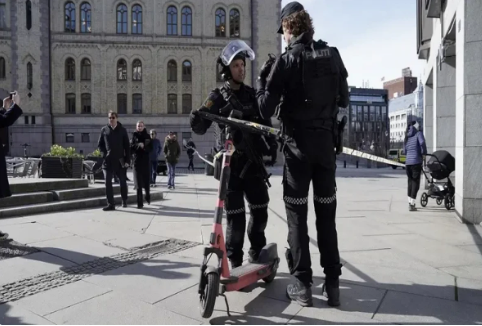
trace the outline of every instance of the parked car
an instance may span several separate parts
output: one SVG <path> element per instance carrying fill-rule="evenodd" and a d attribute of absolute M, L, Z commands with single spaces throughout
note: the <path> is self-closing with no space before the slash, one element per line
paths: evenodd
<path fill-rule="evenodd" d="M 388 159 L 392 160 L 399 163 L 405 164 L 406 160 L 406 156 L 403 152 L 403 149 L 390 149 L 388 153 Z M 398 167 L 395 165 L 390 166 L 394 169 L 395 169 Z"/>

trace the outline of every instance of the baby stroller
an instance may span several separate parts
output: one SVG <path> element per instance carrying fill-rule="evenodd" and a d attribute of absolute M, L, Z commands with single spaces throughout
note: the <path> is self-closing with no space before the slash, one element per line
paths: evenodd
<path fill-rule="evenodd" d="M 455 169 L 455 159 L 449 152 L 441 150 L 442 151 L 437 151 L 432 154 L 427 154 L 430 158 L 426 165 L 425 169 L 422 169 L 426 179 L 429 184 L 428 191 L 423 193 L 421 197 L 421 206 L 426 207 L 429 197 L 435 199 L 438 205 L 444 204 L 446 209 L 449 210 L 455 206 L 455 188 L 450 179 L 450 175 Z M 442 180 L 447 178 L 447 182 L 434 182 L 434 180 Z M 426 172 L 430 174 L 432 178 L 428 179 Z"/>

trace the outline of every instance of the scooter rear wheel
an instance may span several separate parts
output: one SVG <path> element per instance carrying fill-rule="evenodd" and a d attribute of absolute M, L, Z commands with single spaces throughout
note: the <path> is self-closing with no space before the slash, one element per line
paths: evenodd
<path fill-rule="evenodd" d="M 277 273 L 277 268 L 274 268 L 271 274 L 268 276 L 264 278 L 263 279 L 264 282 L 268 284 L 274 281 L 275 278 Z"/>
<path fill-rule="evenodd" d="M 210 318 L 213 312 L 216 300 L 216 298 L 219 293 L 219 288 L 220 278 L 218 274 L 214 272 L 211 272 L 206 275 L 207 280 L 204 294 L 200 300 L 200 306 L 201 314 L 202 318 Z"/>

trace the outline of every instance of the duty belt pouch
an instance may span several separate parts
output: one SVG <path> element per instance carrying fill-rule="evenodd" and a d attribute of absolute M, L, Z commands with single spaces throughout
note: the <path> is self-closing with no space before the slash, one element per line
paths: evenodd
<path fill-rule="evenodd" d="M 336 155 L 338 155 L 342 153 L 343 151 L 343 143 L 344 129 L 347 122 L 347 118 L 348 117 L 344 116 L 341 121 L 337 122 L 336 125 L 336 146 L 335 144 L 336 150 Z"/>
<path fill-rule="evenodd" d="M 221 174 L 222 170 L 222 166 L 223 158 L 222 152 L 221 150 L 214 158 L 214 178 L 219 181 L 220 181 Z"/>

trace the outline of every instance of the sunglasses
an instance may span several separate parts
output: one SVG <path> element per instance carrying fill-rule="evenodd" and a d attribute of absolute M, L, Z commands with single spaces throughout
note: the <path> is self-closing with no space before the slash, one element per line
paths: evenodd
<path fill-rule="evenodd" d="M 115 117 L 109 117 L 110 120 L 115 120 L 117 118 Z"/>

